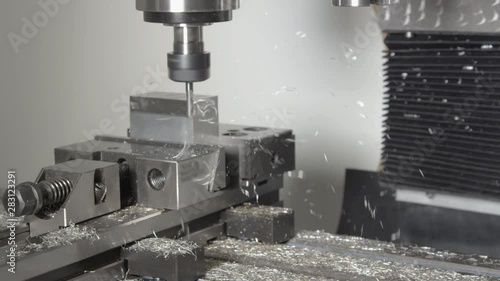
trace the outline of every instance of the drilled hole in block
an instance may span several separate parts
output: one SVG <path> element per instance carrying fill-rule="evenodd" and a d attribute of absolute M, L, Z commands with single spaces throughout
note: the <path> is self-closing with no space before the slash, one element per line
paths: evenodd
<path fill-rule="evenodd" d="M 164 188 L 166 180 L 165 176 L 163 172 L 157 169 L 152 169 L 148 174 L 148 182 L 153 189 L 157 190 L 161 190 Z"/>

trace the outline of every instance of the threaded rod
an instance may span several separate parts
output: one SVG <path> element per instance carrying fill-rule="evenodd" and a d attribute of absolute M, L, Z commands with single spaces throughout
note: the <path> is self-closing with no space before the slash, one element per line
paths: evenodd
<path fill-rule="evenodd" d="M 36 186 L 42 191 L 43 197 L 43 205 L 46 206 L 50 205 L 57 204 L 64 202 L 71 192 L 72 188 L 73 188 L 72 184 L 68 179 L 64 178 L 55 179 L 41 182 Z"/>

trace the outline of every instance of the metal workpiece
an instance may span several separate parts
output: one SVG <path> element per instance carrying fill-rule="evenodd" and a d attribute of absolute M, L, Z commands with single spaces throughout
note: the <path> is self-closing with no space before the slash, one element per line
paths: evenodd
<path fill-rule="evenodd" d="M 219 122 L 218 99 L 216 96 L 209 96 L 197 95 L 193 96 L 193 102 L 186 103 L 186 94 L 154 92 L 139 96 L 130 96 L 130 136 L 133 138 L 178 143 L 183 144 L 202 143 L 208 143 L 207 138 L 217 136 L 219 132 Z M 192 109 L 188 106 L 192 103 Z"/>
<path fill-rule="evenodd" d="M 194 96 L 194 104 L 193 117 L 188 117 L 184 94 L 160 93 L 156 92 L 147 94 L 143 96 L 131 96 L 131 124 L 130 133 L 132 138 L 149 139 L 178 143 L 201 143 L 224 146 L 226 154 L 227 171 L 232 182 L 238 182 L 241 187 L 252 190 L 254 186 L 262 184 L 271 177 L 278 176 L 295 169 L 295 137 L 291 130 L 221 124 L 218 123 L 218 106 L 217 97 L 211 96 Z"/>
<path fill-rule="evenodd" d="M 272 245 L 232 239 L 215 241 L 204 250 L 207 258 L 216 259 L 261 267 L 267 267 L 271 265 L 276 269 L 299 274 L 309 275 L 337 280 L 361 280 L 365 281 L 390 280 L 396 281 L 403 280 L 436 281 L 478 281 L 497 280 L 497 278 L 475 275 L 464 275 L 449 270 L 432 268 L 410 264 L 405 264 L 394 261 L 379 259 L 373 259 L 347 254 L 335 253 L 313 248 L 301 248 L 280 244 Z"/>
<path fill-rule="evenodd" d="M 371 5 L 378 5 L 383 6 L 392 4 L 396 1 L 394 0 L 332 0 L 332 5 L 340 7 L 368 7 Z"/>
<path fill-rule="evenodd" d="M 175 281 L 193 281 L 197 280 L 204 275 L 205 267 L 204 248 L 194 243 L 187 241 L 162 238 L 148 238 L 140 241 L 129 247 L 121 249 L 121 258 L 127 261 L 129 275 L 140 277 L 147 277 L 158 278 L 162 280 Z"/>
<path fill-rule="evenodd" d="M 223 147 L 212 145 L 159 143 L 153 142 L 128 140 L 128 144 L 133 147 L 129 155 L 131 168 L 134 172 L 135 177 L 132 186 L 137 197 L 137 202 L 141 205 L 154 208 L 179 209 L 216 196 L 215 192 L 227 188 L 225 165 L 225 152 Z M 117 141 L 125 146 L 121 152 L 126 151 L 126 139 L 110 139 L 102 138 L 102 140 Z M 106 161 L 109 152 L 104 151 L 102 160 Z M 113 158 L 117 158 L 116 152 L 112 152 Z M 164 196 L 169 198 L 159 199 Z"/>
<path fill-rule="evenodd" d="M 214 153 L 184 161 L 174 162 L 140 158 L 136 159 L 137 169 L 137 182 L 139 187 L 137 191 L 138 196 L 137 200 L 139 205 L 153 208 L 177 210 L 220 195 L 216 191 L 225 185 L 225 174 L 219 179 L 223 182 L 217 182 L 217 168 L 220 167 L 219 162 L 224 160 L 219 153 Z"/>
<path fill-rule="evenodd" d="M 226 222 L 226 232 L 227 236 L 234 237 L 241 239 L 254 240 L 272 244 L 285 242 L 293 238 L 295 233 L 294 212 L 292 209 L 268 206 L 258 206 L 245 204 L 239 207 L 226 210 L 221 217 L 221 221 Z"/>
<path fill-rule="evenodd" d="M 264 183 L 270 178 L 283 175 L 286 171 L 291 171 L 295 169 L 295 136 L 291 130 L 259 127 L 219 124 L 219 137 L 210 141 L 224 146 L 226 153 L 226 162 L 228 165 L 228 172 L 232 181 L 241 180 L 240 186 L 245 189 L 249 190 Z"/>
<path fill-rule="evenodd" d="M 130 109 L 131 113 L 140 112 L 156 114 L 162 114 L 166 116 L 173 116 L 188 117 L 188 113 L 185 95 L 181 93 L 159 92 L 152 92 L 142 95 L 130 96 Z M 218 96 L 198 95 L 194 95 L 194 103 L 198 108 L 193 112 L 198 114 L 200 117 L 204 117 L 211 123 L 219 123 L 218 110 Z"/>
<path fill-rule="evenodd" d="M 28 184 L 29 188 L 24 184 L 20 189 L 23 199 L 31 196 L 40 202 L 28 208 L 30 212 L 26 211 L 26 220 L 30 225 L 30 236 L 36 236 L 56 230 L 62 227 L 67 227 L 72 223 L 77 223 L 118 210 L 120 206 L 120 191 L 118 177 L 118 165 L 114 163 L 91 161 L 74 160 L 43 168 L 35 184 Z M 107 190 L 101 197 L 100 201 L 96 203 L 96 184 Z M 29 191 L 23 193 L 24 188 Z"/>
<path fill-rule="evenodd" d="M 216 196 L 216 191 L 226 188 L 225 154 L 223 148 L 213 145 L 178 144 L 108 137 L 98 137 L 97 139 L 56 149 L 56 161 L 62 161 L 69 158 L 94 157 L 98 160 L 119 163 L 127 162 L 130 177 L 129 185 L 121 188 L 129 188 L 135 202 L 143 206 L 162 209 L 179 209 Z"/>

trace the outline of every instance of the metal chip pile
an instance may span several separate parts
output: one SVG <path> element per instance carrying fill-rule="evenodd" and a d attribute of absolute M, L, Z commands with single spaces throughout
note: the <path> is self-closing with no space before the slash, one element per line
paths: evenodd
<path fill-rule="evenodd" d="M 256 206 L 252 204 L 246 203 L 241 206 L 236 208 L 229 209 L 225 212 L 241 215 L 248 216 L 257 216 L 261 217 L 263 216 L 274 217 L 285 214 L 289 214 L 293 213 L 293 209 L 281 208 L 283 207 L 261 206 Z"/>
<path fill-rule="evenodd" d="M 207 272 L 205 278 L 199 281 L 238 281 L 257 280 L 296 281 L 336 281 L 336 279 L 327 279 L 319 277 L 313 277 L 305 275 L 293 273 L 268 267 L 258 267 L 250 265 L 245 265 L 217 260 L 207 260 Z"/>
<path fill-rule="evenodd" d="M 464 275 L 448 271 L 428 268 L 424 267 L 358 257 L 310 249 L 305 249 L 284 245 L 266 245 L 258 243 L 228 239 L 215 242 L 206 248 L 205 252 L 207 257 L 257 266 L 264 267 L 271 265 L 276 269 L 294 273 L 343 280 L 390 280 L 399 281 L 403 280 L 428 281 L 469 281 L 496 280 L 491 278 L 479 276 Z"/>
<path fill-rule="evenodd" d="M 38 243 L 32 243 L 27 245 L 22 249 L 18 251 L 18 256 L 21 257 L 26 255 L 31 252 L 38 252 L 44 250 L 50 249 L 55 247 L 71 245 L 73 243 L 82 240 L 87 240 L 94 241 L 100 239 L 95 229 L 90 227 L 82 226 L 76 226 L 73 224 L 68 227 L 57 231 L 56 231 L 40 236 L 41 241 Z"/>
<path fill-rule="evenodd" d="M 312 245 L 310 244 L 318 245 L 331 246 L 349 249 L 361 250 L 375 252 L 394 251 L 397 249 L 393 243 L 389 243 L 373 240 L 365 239 L 360 237 L 340 235 L 335 235 L 321 231 L 300 231 L 290 242 L 295 244 L 299 244 Z"/>
<path fill-rule="evenodd" d="M 194 251 L 201 246 L 194 243 L 188 241 L 167 239 L 165 238 L 150 238 L 139 241 L 135 244 L 127 249 L 127 250 L 138 252 L 149 252 L 154 253 L 165 258 L 165 259 L 172 255 L 175 256 L 181 256 L 190 255 L 195 256 Z"/>
<path fill-rule="evenodd" d="M 427 247 L 407 246 L 384 242 L 366 239 L 358 237 L 339 235 L 335 235 L 320 231 L 301 231 L 289 243 L 296 244 L 309 245 L 345 249 L 360 250 L 374 252 L 380 252 L 409 257 L 414 257 L 447 262 L 490 268 L 500 269 L 500 260 L 490 258 L 486 256 L 479 255 L 461 254 L 445 251 L 439 251 L 435 249 Z"/>
<path fill-rule="evenodd" d="M 3 210 L 1 211 L 0 212 L 0 230 L 3 229 L 7 228 L 8 226 L 8 224 L 7 219 L 9 218 L 7 214 L 7 212 L 6 214 Z"/>
<path fill-rule="evenodd" d="M 161 212 L 161 210 L 134 205 L 120 210 L 108 215 L 104 217 L 107 221 L 113 222 L 114 224 L 119 223 L 126 223 L 134 220 L 143 218 L 145 216 L 152 215 L 152 214 Z"/>

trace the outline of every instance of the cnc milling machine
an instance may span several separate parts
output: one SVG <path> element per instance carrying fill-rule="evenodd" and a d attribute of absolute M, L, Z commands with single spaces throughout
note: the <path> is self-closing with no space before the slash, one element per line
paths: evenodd
<path fill-rule="evenodd" d="M 136 9 L 143 13 L 145 22 L 162 24 L 173 29 L 174 46 L 168 57 L 169 79 L 186 84 L 186 93 L 169 93 L 155 92 L 130 97 L 130 128 L 126 138 L 110 136 L 97 136 L 92 140 L 61 147 L 55 149 L 55 165 L 43 168 L 36 179 L 8 189 L 3 198 L 9 224 L 15 224 L 16 256 L 1 256 L 0 280 L 157 280 L 161 281 L 222 280 L 378 280 L 383 277 L 388 280 L 396 280 L 405 273 L 425 275 L 436 280 L 440 277 L 458 280 L 491 280 L 500 277 L 499 268 L 465 264 L 451 259 L 443 261 L 397 252 L 385 253 L 392 245 L 354 238 L 343 238 L 319 232 L 295 233 L 293 211 L 282 207 L 279 191 L 283 186 L 283 175 L 295 169 L 295 137 L 292 130 L 219 123 L 218 97 L 195 95 L 194 84 L 210 79 L 211 55 L 204 47 L 203 30 L 213 24 L 230 21 L 234 11 L 240 8 L 240 0 L 136 0 Z M 390 0 L 332 0 L 333 7 L 366 7 L 392 4 Z M 0 234 L 0 244 L 7 253 L 11 251 L 12 231 L 7 227 Z M 238 276 L 238 271 L 255 272 L 254 278 Z M 19 270 L 12 275 L 7 269 L 13 260 Z M 481 275 L 470 279 L 455 272 Z"/>

